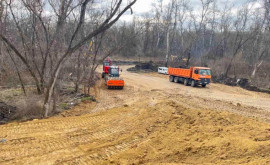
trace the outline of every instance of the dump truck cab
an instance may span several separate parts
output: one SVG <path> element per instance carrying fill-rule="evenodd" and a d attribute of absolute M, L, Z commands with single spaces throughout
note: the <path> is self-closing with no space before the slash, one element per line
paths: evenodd
<path fill-rule="evenodd" d="M 195 79 L 195 83 L 197 83 L 194 85 L 201 85 L 203 86 L 210 83 L 211 77 L 211 69 L 206 67 L 192 67 L 191 70 L 192 70 L 192 74 L 191 76 L 194 81 Z"/>

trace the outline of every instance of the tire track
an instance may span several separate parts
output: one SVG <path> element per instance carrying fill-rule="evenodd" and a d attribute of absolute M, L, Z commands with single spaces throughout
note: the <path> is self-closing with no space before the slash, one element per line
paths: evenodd
<path fill-rule="evenodd" d="M 104 139 L 110 136 L 115 136 L 113 135 L 118 134 L 124 131 L 123 129 L 119 128 L 108 128 L 104 130 L 97 132 L 90 132 L 83 134 L 80 132 L 79 134 L 75 133 L 72 134 L 65 137 L 61 137 L 54 139 L 46 139 L 42 141 L 36 140 L 31 141 L 30 144 L 25 141 L 20 141 L 20 143 L 18 144 L 10 143 L 12 144 L 4 146 L 6 145 L 1 146 L 0 159 L 0 164 L 11 161 L 15 159 L 19 159 L 21 161 L 25 159 L 29 159 L 31 157 L 33 158 L 42 155 L 50 154 L 52 152 L 56 152 L 60 150 L 67 149 L 71 149 L 78 146 L 79 145 L 87 144 L 92 142 L 96 140 Z M 9 148 L 10 145 L 15 145 L 12 150 L 14 150 L 11 152 Z M 34 143 L 36 147 L 31 147 Z"/>

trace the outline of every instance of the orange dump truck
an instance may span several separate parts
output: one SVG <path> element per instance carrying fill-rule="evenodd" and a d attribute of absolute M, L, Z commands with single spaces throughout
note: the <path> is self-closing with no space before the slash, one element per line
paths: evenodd
<path fill-rule="evenodd" d="M 190 85 L 193 87 L 200 85 L 203 87 L 207 87 L 205 86 L 210 83 L 211 77 L 211 69 L 206 67 L 191 67 L 187 69 L 185 68 L 173 68 L 169 67 L 168 71 L 169 77 L 170 82 L 176 82 L 176 83 L 180 82 L 187 86 Z"/>

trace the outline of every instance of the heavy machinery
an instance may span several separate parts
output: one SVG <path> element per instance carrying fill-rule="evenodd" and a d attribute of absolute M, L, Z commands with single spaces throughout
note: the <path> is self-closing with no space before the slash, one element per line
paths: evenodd
<path fill-rule="evenodd" d="M 109 57 L 107 59 L 103 61 L 103 67 L 102 78 L 105 78 L 105 75 L 108 75 L 109 71 L 109 67 L 111 66 L 111 61 Z"/>
<path fill-rule="evenodd" d="M 105 83 L 109 90 L 110 89 L 123 89 L 125 84 L 123 79 L 121 78 L 120 77 L 120 73 L 119 75 L 120 69 L 118 66 L 109 66 L 108 73 L 109 74 L 105 75 Z"/>
<path fill-rule="evenodd" d="M 211 70 L 210 68 L 202 67 L 191 67 L 187 69 L 183 68 L 170 68 L 170 66 L 168 70 L 169 78 L 170 82 L 176 82 L 176 83 L 180 82 L 185 83 L 183 84 L 187 86 L 190 85 L 193 87 L 198 86 L 196 85 L 201 85 L 202 87 L 206 87 L 206 85 L 210 83 L 211 77 Z"/>

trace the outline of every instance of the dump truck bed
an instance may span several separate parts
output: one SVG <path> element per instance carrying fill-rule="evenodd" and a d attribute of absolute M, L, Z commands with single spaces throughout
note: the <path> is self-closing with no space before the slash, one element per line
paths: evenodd
<path fill-rule="evenodd" d="M 168 70 L 168 74 L 170 75 L 189 78 L 192 76 L 192 70 L 191 68 L 187 69 L 183 68 L 169 68 Z"/>

